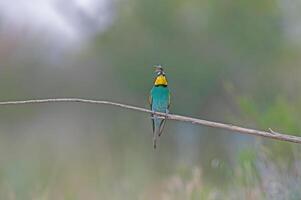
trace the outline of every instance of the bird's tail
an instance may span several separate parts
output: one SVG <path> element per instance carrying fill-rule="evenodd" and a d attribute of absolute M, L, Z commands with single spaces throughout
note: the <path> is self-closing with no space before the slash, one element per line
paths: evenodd
<path fill-rule="evenodd" d="M 154 115 L 154 120 L 153 135 L 153 145 L 154 149 L 156 148 L 157 144 L 157 138 L 161 136 L 163 129 L 165 121 L 164 119 L 161 119 L 155 116 Z"/>
<path fill-rule="evenodd" d="M 157 139 L 159 135 L 159 130 L 160 132 L 159 126 L 155 126 L 153 134 L 153 146 L 155 150 L 157 146 Z"/>

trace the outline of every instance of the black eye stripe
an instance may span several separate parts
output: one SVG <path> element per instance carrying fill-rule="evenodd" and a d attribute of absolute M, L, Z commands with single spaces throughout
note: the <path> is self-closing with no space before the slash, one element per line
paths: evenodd
<path fill-rule="evenodd" d="M 159 72 L 157 72 L 158 77 L 160 75 L 166 76 L 165 75 L 165 73 L 161 71 Z"/>

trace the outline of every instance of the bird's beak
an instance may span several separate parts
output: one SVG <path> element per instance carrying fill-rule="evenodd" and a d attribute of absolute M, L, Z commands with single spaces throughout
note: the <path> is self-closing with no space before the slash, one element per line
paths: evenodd
<path fill-rule="evenodd" d="M 153 66 L 155 67 L 155 72 L 159 72 L 164 70 L 163 69 L 162 66 L 158 65 Z"/>

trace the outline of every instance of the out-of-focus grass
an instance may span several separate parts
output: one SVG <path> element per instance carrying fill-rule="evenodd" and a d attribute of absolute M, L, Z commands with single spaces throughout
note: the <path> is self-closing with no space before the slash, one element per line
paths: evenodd
<path fill-rule="evenodd" d="M 0 199 L 88 199 L 160 199 L 164 200 L 187 199 L 299 199 L 301 194 L 298 185 L 300 185 L 300 163 L 297 148 L 289 165 L 273 161 L 274 153 L 266 145 L 260 144 L 253 148 L 241 150 L 235 163 L 230 163 L 220 160 L 212 160 L 210 168 L 217 173 L 228 173 L 222 184 L 217 184 L 209 180 L 201 166 L 188 166 L 180 168 L 171 165 L 168 171 L 164 170 L 160 173 L 160 163 L 150 154 L 143 150 L 138 152 L 134 150 L 140 145 L 133 144 L 129 147 L 116 148 L 108 146 L 104 147 L 100 145 L 104 138 L 97 136 L 93 136 L 93 142 L 84 139 L 80 142 L 60 146 L 55 146 L 47 136 L 40 136 L 34 139 L 21 141 L 13 141 L 9 139 L 1 141 L 0 194 Z"/>

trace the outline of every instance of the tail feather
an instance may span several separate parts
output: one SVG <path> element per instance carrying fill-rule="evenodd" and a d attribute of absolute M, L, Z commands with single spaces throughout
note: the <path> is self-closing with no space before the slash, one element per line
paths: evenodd
<path fill-rule="evenodd" d="M 153 137 L 153 148 L 156 149 L 157 145 L 157 134 L 158 133 L 154 132 Z"/>
<path fill-rule="evenodd" d="M 163 119 L 158 118 L 155 116 L 154 115 L 153 124 L 153 145 L 154 149 L 155 149 L 157 145 L 157 141 L 158 137 L 160 137 L 163 131 L 164 126 L 165 124 L 165 120 Z"/>
<path fill-rule="evenodd" d="M 160 126 L 156 126 L 154 127 L 153 138 L 153 146 L 155 150 L 157 146 L 157 140 L 161 133 L 160 134 L 161 129 L 160 131 Z"/>

